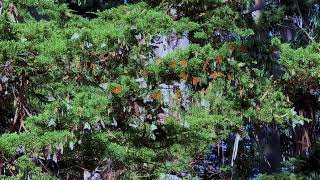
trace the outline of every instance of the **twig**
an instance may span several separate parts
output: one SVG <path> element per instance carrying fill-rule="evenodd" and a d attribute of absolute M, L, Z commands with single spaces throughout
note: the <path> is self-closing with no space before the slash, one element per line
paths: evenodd
<path fill-rule="evenodd" d="M 29 117 L 33 116 L 32 115 L 26 108 L 24 105 L 23 107 L 28 116 Z"/>

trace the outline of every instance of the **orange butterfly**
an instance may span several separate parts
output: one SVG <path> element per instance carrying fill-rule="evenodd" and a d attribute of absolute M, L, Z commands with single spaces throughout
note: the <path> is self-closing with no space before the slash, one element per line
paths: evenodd
<path fill-rule="evenodd" d="M 188 79 L 188 74 L 184 72 L 182 72 L 179 76 L 181 79 L 186 80 Z"/>
<path fill-rule="evenodd" d="M 187 67 L 188 65 L 188 61 L 186 60 L 182 60 L 181 59 L 180 64 L 182 67 Z"/>
<path fill-rule="evenodd" d="M 152 93 L 151 97 L 155 100 L 160 100 L 161 99 L 161 95 L 160 91 L 159 91 Z"/>
<path fill-rule="evenodd" d="M 224 59 L 223 56 L 219 55 L 218 57 L 217 55 L 216 62 L 216 63 L 220 65 L 220 63 L 221 65 Z"/>
<path fill-rule="evenodd" d="M 210 77 L 215 80 L 216 79 L 220 77 L 224 76 L 222 72 L 213 71 L 215 72 L 211 73 Z"/>
<path fill-rule="evenodd" d="M 200 77 L 193 77 L 192 80 L 192 85 L 196 86 L 196 85 L 200 83 L 201 80 Z"/>
<path fill-rule="evenodd" d="M 140 70 L 140 74 L 145 77 L 149 76 L 148 75 L 148 71 L 146 70 Z"/>
<path fill-rule="evenodd" d="M 172 60 L 169 65 L 169 67 L 174 68 L 176 68 L 176 61 L 174 60 Z"/>
<path fill-rule="evenodd" d="M 96 64 L 92 63 L 90 63 L 90 68 L 93 70 L 95 70 L 97 66 Z"/>
<path fill-rule="evenodd" d="M 120 94 L 122 91 L 122 86 L 121 85 L 117 85 L 112 88 L 112 93 L 115 94 Z"/>

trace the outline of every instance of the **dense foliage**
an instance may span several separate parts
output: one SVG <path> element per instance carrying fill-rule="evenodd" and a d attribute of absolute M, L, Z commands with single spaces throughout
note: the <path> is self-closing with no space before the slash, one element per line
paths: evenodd
<path fill-rule="evenodd" d="M 317 144 L 319 123 L 317 113 L 320 94 L 320 36 L 320 5 L 314 0 L 304 1 L 294 0 L 284 1 L 221 1 L 217 0 L 107 1 L 84 0 L 71 1 L 23 0 L 0 0 L 0 178 L 9 179 L 62 179 L 112 179 L 116 178 L 131 179 L 163 179 L 176 177 L 218 179 L 235 178 L 246 179 L 252 176 L 255 167 L 262 162 L 270 166 L 266 169 L 262 168 L 256 174 L 262 179 L 294 179 L 310 177 L 319 178 L 319 171 L 309 164 L 319 165 L 319 149 Z M 274 133 L 282 147 L 272 146 Z M 283 158 L 282 165 L 274 157 Z M 274 156 L 276 147 L 281 152 Z M 280 173 L 273 176 L 264 173 Z M 261 7 L 257 7 L 257 2 L 263 3 Z M 238 150 L 239 136 L 242 140 Z"/>

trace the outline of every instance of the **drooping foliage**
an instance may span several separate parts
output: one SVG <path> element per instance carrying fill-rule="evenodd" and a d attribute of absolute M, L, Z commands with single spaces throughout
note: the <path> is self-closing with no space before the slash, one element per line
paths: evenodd
<path fill-rule="evenodd" d="M 210 179 L 236 178 L 245 179 L 257 173 L 261 179 L 294 179 L 319 175 L 318 169 L 311 169 L 309 163 L 320 164 L 309 159 L 319 156 L 317 142 L 319 135 L 317 128 L 319 124 L 317 112 L 318 107 L 320 71 L 319 16 L 319 4 L 315 1 L 261 1 L 262 5 L 258 7 L 254 1 L 185 0 L 139 1 L 94 1 L 0 0 L 0 177 L 8 178 L 55 179 L 112 179 L 116 178 L 133 179 L 167 179 L 174 175 L 186 178 L 198 177 Z M 255 172 L 256 164 L 268 164 Z M 261 174 L 270 173 L 286 173 L 273 176 Z M 285 159 L 281 164 L 276 159 Z"/>

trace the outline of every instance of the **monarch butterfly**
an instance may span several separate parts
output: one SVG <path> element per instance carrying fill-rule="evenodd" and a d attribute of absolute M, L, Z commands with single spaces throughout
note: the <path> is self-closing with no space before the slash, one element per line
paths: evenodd
<path fill-rule="evenodd" d="M 172 60 L 169 65 L 170 68 L 176 68 L 176 61 L 174 60 Z"/>
<path fill-rule="evenodd" d="M 152 93 L 151 97 L 155 100 L 160 100 L 161 98 L 161 94 L 158 90 L 157 92 Z"/>
<path fill-rule="evenodd" d="M 112 93 L 115 94 L 120 94 L 122 91 L 122 86 L 121 85 L 117 85 L 112 88 Z"/>
<path fill-rule="evenodd" d="M 180 64 L 182 67 L 187 67 L 188 65 L 188 61 L 186 60 L 182 60 L 181 59 Z"/>
<path fill-rule="evenodd" d="M 200 83 L 201 80 L 200 77 L 193 77 L 192 80 L 192 85 L 196 86 L 196 85 Z"/>
<path fill-rule="evenodd" d="M 224 59 L 224 57 L 220 55 L 218 57 L 217 55 L 216 62 L 218 64 L 222 64 L 222 63 Z"/>
<path fill-rule="evenodd" d="M 215 72 L 211 73 L 210 78 L 214 79 L 214 80 L 220 77 L 224 76 L 222 72 L 213 71 Z"/>
<path fill-rule="evenodd" d="M 182 72 L 179 76 L 181 79 L 186 80 L 188 79 L 188 74 L 184 72 Z"/>

